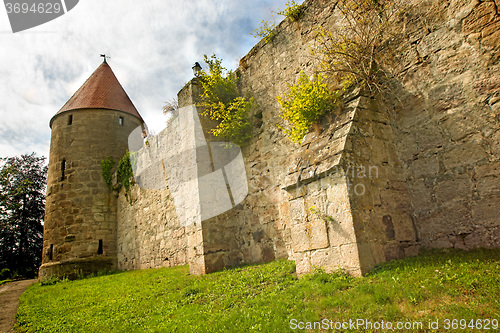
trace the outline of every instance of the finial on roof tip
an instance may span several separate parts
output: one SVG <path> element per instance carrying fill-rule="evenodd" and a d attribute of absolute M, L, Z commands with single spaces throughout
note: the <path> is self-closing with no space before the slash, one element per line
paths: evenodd
<path fill-rule="evenodd" d="M 100 54 L 101 57 L 103 57 L 103 63 L 107 63 L 106 59 L 110 58 L 111 57 L 104 55 L 106 54 Z"/>

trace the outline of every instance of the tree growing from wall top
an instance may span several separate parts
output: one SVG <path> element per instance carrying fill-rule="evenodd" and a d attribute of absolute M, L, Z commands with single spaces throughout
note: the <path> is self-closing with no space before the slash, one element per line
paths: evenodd
<path fill-rule="evenodd" d="M 200 75 L 202 87 L 201 102 L 199 105 L 205 109 L 202 115 L 210 118 L 218 123 L 216 127 L 210 130 L 213 135 L 217 137 L 237 144 L 241 146 L 246 144 L 251 139 L 251 125 L 249 119 L 249 114 L 250 110 L 253 106 L 253 98 L 246 96 L 241 96 L 237 86 L 238 77 L 232 71 L 228 71 L 221 65 L 222 59 L 217 58 L 214 53 L 210 58 L 205 55 L 204 60 L 208 67 L 208 71 L 202 71 Z"/>
<path fill-rule="evenodd" d="M 339 22 L 328 29 L 318 27 L 316 39 L 319 45 L 311 51 L 314 55 L 318 55 L 321 59 L 319 70 L 334 77 L 338 83 L 340 89 L 345 90 L 353 86 L 366 88 L 373 94 L 387 90 L 387 84 L 395 73 L 391 69 L 395 68 L 395 57 L 398 51 L 396 47 L 404 36 L 396 27 L 401 18 L 411 7 L 407 2 L 400 0 L 365 0 L 359 1 L 346 0 L 338 2 L 336 6 L 341 18 Z"/>

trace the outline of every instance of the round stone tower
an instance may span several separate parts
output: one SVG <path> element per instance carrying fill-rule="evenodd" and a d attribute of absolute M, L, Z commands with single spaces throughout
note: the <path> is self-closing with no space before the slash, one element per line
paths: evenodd
<path fill-rule="evenodd" d="M 52 129 L 47 184 L 47 194 L 44 232 L 42 265 L 38 275 L 43 279 L 51 276 L 64 277 L 72 277 L 97 271 L 115 269 L 117 252 L 116 243 L 117 215 L 116 195 L 107 186 L 102 176 L 101 161 L 110 155 L 117 163 L 126 152 L 128 147 L 128 137 L 132 130 L 143 125 L 143 120 L 128 96 L 116 78 L 105 59 L 85 83 L 55 115 L 49 122 Z"/>

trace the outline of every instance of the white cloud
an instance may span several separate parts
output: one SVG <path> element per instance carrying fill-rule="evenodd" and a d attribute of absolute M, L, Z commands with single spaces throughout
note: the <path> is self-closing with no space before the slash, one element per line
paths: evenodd
<path fill-rule="evenodd" d="M 98 54 L 105 53 L 111 57 L 108 62 L 146 122 L 158 132 L 166 120 L 161 111 L 164 102 L 176 96 L 179 89 L 192 78 L 191 66 L 195 61 L 202 62 L 204 54 L 215 53 L 224 59 L 223 65 L 235 69 L 238 59 L 245 55 L 258 40 L 248 37 L 261 21 L 270 17 L 270 9 L 284 6 L 285 0 L 194 0 L 190 1 L 158 0 L 141 2 L 134 0 L 82 0 L 76 7 L 65 15 L 38 27 L 15 34 L 11 33 L 6 12 L 0 7 L 0 114 L 0 157 L 17 155 L 34 151 L 41 155 L 48 156 L 50 135 L 49 120 L 84 82 L 102 61 Z"/>

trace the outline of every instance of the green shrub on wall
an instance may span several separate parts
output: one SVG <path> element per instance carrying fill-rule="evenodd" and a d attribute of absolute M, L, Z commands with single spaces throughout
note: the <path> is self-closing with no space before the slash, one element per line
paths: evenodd
<path fill-rule="evenodd" d="M 111 191 L 113 188 L 112 181 L 113 177 L 112 170 L 115 164 L 114 160 L 111 156 L 107 156 L 106 158 L 101 161 L 101 166 L 103 179 Z"/>
<path fill-rule="evenodd" d="M 272 20 L 268 21 L 263 19 L 258 28 L 250 35 L 256 38 L 262 38 L 266 44 L 272 40 L 275 35 L 275 31 L 274 30 L 276 26 L 274 16 L 275 13 L 284 16 L 292 21 L 297 21 L 300 17 L 303 11 L 304 6 L 298 4 L 293 0 L 286 2 L 285 6 L 286 6 L 284 10 L 279 10 L 279 7 L 277 12 L 271 11 Z"/>
<path fill-rule="evenodd" d="M 118 181 L 124 188 L 127 194 L 128 192 L 129 194 L 131 184 L 131 180 L 133 177 L 133 172 L 132 167 L 130 161 L 130 155 L 128 150 L 123 157 L 120 160 L 118 164 L 117 173 L 117 177 Z"/>
<path fill-rule="evenodd" d="M 292 21 L 297 21 L 300 17 L 302 13 L 303 9 L 304 6 L 298 4 L 293 0 L 289 1 L 284 5 L 286 6 L 284 10 L 278 11 L 278 14 L 282 15 L 288 18 Z"/>
<path fill-rule="evenodd" d="M 274 21 L 270 21 L 262 20 L 262 21 L 259 25 L 259 26 L 251 35 L 256 38 L 260 38 L 263 39 L 265 44 L 266 44 L 271 41 L 275 34 L 274 31 L 275 25 Z"/>
<path fill-rule="evenodd" d="M 227 72 L 221 65 L 222 60 L 213 55 L 209 59 L 205 54 L 204 59 L 209 68 L 209 72 L 201 71 L 202 95 L 201 93 L 202 101 L 200 105 L 206 109 L 202 114 L 219 123 L 215 128 L 211 129 L 211 133 L 217 137 L 230 141 L 239 145 L 243 145 L 248 142 L 251 136 L 251 125 L 249 119 L 249 112 L 253 105 L 253 98 L 244 97 L 240 96 L 237 86 L 237 77 L 231 71 Z"/>
<path fill-rule="evenodd" d="M 127 195 L 130 193 L 131 180 L 133 177 L 133 171 L 130 160 L 130 154 L 128 150 L 125 155 L 119 160 L 116 172 L 118 185 L 123 186 Z M 101 165 L 102 173 L 103 178 L 108 187 L 112 190 L 114 189 L 112 181 L 113 179 L 113 174 L 112 170 L 116 163 L 111 156 L 107 156 L 106 158 L 101 161 Z"/>
<path fill-rule="evenodd" d="M 280 116 L 289 124 L 288 128 L 281 127 L 293 142 L 299 143 L 306 134 L 312 125 L 318 123 L 323 115 L 324 115 L 335 107 L 339 100 L 339 91 L 330 91 L 321 74 L 315 75 L 311 79 L 302 71 L 296 84 L 289 85 L 290 92 L 277 97 L 278 103 L 282 109 Z"/>

